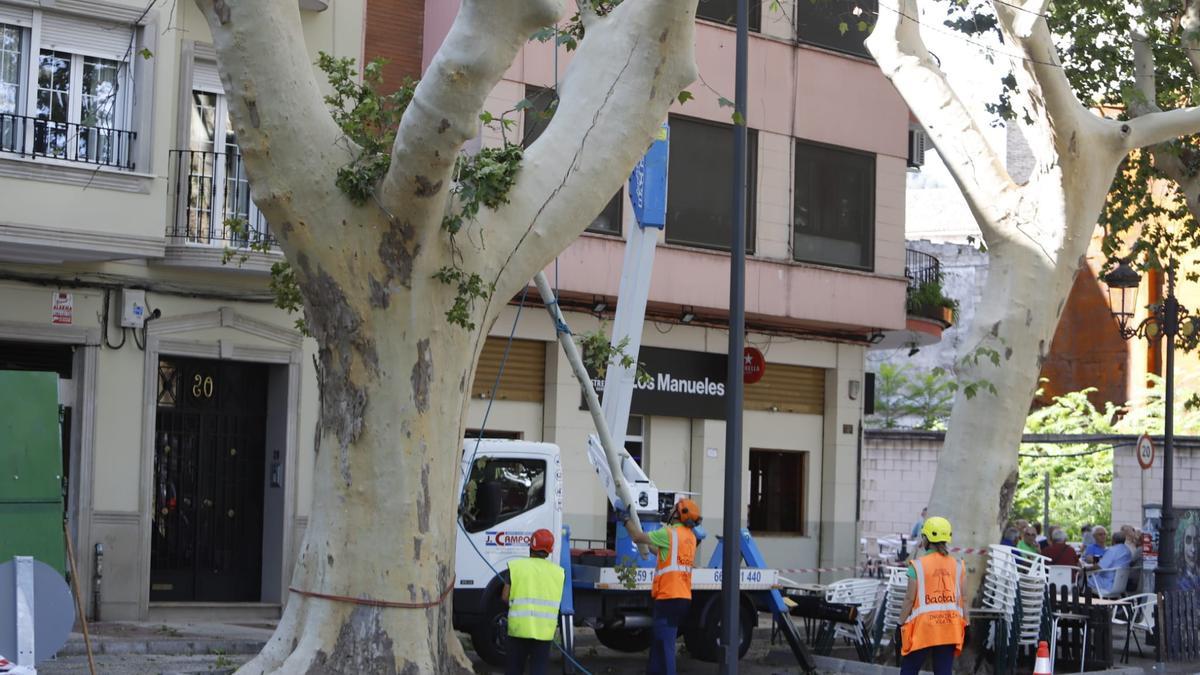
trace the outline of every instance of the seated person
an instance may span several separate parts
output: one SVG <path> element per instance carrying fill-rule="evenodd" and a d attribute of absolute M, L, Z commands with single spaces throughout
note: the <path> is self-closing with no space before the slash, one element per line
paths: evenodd
<path fill-rule="evenodd" d="M 1023 551 L 1040 554 L 1040 548 L 1036 542 L 1037 533 L 1034 527 L 1030 525 L 1026 525 L 1022 533 L 1021 538 L 1016 547 Z"/>
<path fill-rule="evenodd" d="M 1121 526 L 1121 531 L 1125 536 L 1125 544 L 1130 550 L 1132 555 L 1131 566 L 1140 566 L 1142 561 L 1141 542 L 1141 533 L 1134 527 L 1129 525 Z"/>
<path fill-rule="evenodd" d="M 1116 571 L 1122 568 L 1128 568 L 1132 557 L 1129 548 L 1125 546 L 1124 534 L 1118 531 L 1113 537 L 1113 546 L 1108 548 L 1097 564 L 1098 570 L 1087 577 L 1088 585 L 1098 592 L 1104 594 L 1112 594 Z M 1124 588 L 1116 590 L 1124 591 Z"/>
<path fill-rule="evenodd" d="M 1050 559 L 1050 565 L 1065 565 L 1075 567 L 1079 566 L 1079 556 L 1073 547 L 1067 543 L 1067 534 L 1063 529 L 1056 527 L 1051 529 L 1050 537 L 1051 543 L 1041 552 Z"/>
<path fill-rule="evenodd" d="M 1106 553 L 1107 531 L 1103 526 L 1095 526 L 1092 530 L 1091 535 L 1093 540 L 1091 544 L 1086 545 L 1082 555 L 1085 561 L 1093 564 L 1101 558 Z"/>
<path fill-rule="evenodd" d="M 1016 546 L 1020 535 L 1016 527 L 1010 525 L 1003 532 L 1000 544 L 1006 546 Z"/>

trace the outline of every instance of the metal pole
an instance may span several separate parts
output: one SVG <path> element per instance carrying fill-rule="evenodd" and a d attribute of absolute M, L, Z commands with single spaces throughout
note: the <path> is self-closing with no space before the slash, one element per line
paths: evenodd
<path fill-rule="evenodd" d="M 1043 534 L 1049 541 L 1050 533 L 1050 509 L 1049 505 L 1050 501 L 1050 473 L 1046 472 L 1044 475 L 1043 513 L 1043 517 L 1042 526 Z"/>
<path fill-rule="evenodd" d="M 746 112 L 747 92 L 748 0 L 738 0 L 736 13 L 737 29 L 735 57 L 735 97 L 734 156 L 730 274 L 728 361 L 726 389 L 726 456 L 725 473 L 722 578 L 722 643 L 724 649 L 720 671 L 726 675 L 737 675 L 740 640 L 739 612 L 740 582 L 742 501 L 742 413 L 743 391 L 745 248 L 747 189 L 747 143 Z"/>
<path fill-rule="evenodd" d="M 1173 509 L 1174 419 L 1174 380 L 1175 340 L 1179 326 L 1179 307 L 1175 292 L 1175 269 L 1169 266 L 1167 292 L 1160 315 L 1162 321 L 1166 350 L 1165 383 L 1164 440 L 1162 503 L 1162 522 L 1159 543 L 1158 566 L 1156 570 L 1156 592 L 1175 590 L 1177 573 L 1175 566 L 1175 539 L 1176 521 Z"/>

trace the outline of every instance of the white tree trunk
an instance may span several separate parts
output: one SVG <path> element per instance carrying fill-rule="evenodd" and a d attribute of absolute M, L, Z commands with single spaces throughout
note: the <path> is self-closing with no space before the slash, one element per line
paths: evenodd
<path fill-rule="evenodd" d="M 197 0 L 212 29 L 223 81 L 258 206 L 270 220 L 303 290 L 310 327 L 319 344 L 321 413 L 312 510 L 285 613 L 267 647 L 239 673 L 388 674 L 467 672 L 471 669 L 453 630 L 449 590 L 453 584 L 457 502 L 456 481 L 469 389 L 488 328 L 510 297 L 584 229 L 648 147 L 672 100 L 695 77 L 693 47 L 694 0 L 628 0 L 605 18 L 589 17 L 588 34 L 565 77 L 560 108 L 544 136 L 529 150 L 507 208 L 482 213 L 474 236 L 458 236 L 461 268 L 496 284 L 495 295 L 472 308 L 475 331 L 448 324 L 443 316 L 456 291 L 431 276 L 454 259 L 442 223 L 455 155 L 473 132 L 486 97 L 532 32 L 559 19 L 563 0 L 467 0 L 400 124 L 391 168 L 372 204 L 356 207 L 334 187 L 336 172 L 356 151 L 328 116 L 303 43 L 296 0 Z M 377 606 L 379 602 L 429 604 L 419 608 Z"/>
<path fill-rule="evenodd" d="M 983 547 L 996 542 L 1008 516 L 1016 486 L 1019 443 L 1044 359 L 1119 163 L 1130 150 L 1200 130 L 1200 116 L 1195 109 L 1153 113 L 1125 124 L 1100 118 L 1080 104 L 1066 81 L 1044 19 L 1005 2 L 993 2 L 1007 49 L 1017 48 L 1025 59 L 1014 66 L 1019 86 L 1015 101 L 1018 123 L 1038 162 L 1028 184 L 1016 185 L 926 48 L 919 32 L 917 0 L 882 0 L 877 26 L 867 41 L 868 48 L 926 130 L 961 189 L 981 229 L 989 249 L 989 274 L 977 312 L 958 356 L 956 371 L 960 385 L 987 380 L 996 388 L 995 396 L 983 389 L 971 399 L 961 387 L 956 396 L 929 506 L 931 514 L 948 516 L 954 527 L 954 543 L 966 547 Z M 983 577 L 983 557 L 967 558 L 974 588 Z M 979 352 L 980 347 L 999 353 L 998 365 Z M 1041 0 L 1025 0 L 1024 7 L 1045 7 Z"/>

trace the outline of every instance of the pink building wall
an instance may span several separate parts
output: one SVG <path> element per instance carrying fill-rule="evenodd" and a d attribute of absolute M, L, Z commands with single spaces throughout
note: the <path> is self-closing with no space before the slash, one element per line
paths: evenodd
<path fill-rule="evenodd" d="M 905 327 L 904 216 L 908 110 L 873 61 L 791 42 L 789 25 L 780 17 L 793 15 L 796 0 L 787 0 L 779 17 L 764 9 L 763 33 L 750 35 L 747 126 L 758 130 L 758 169 L 755 252 L 747 264 L 747 313 L 776 319 L 782 325 L 799 322 L 848 331 L 899 329 Z M 875 257 L 872 274 L 796 262 L 791 259 L 793 168 L 792 138 L 840 146 L 876 154 Z M 728 255 L 663 243 L 657 256 L 650 301 L 659 306 L 688 306 L 720 313 L 727 309 Z M 695 98 L 672 107 L 671 114 L 728 123 L 731 109 L 718 104 L 719 95 L 732 99 L 734 88 L 734 30 L 701 20 L 697 27 L 696 59 L 705 85 L 698 81 L 689 88 Z M 616 296 L 622 259 L 622 241 L 613 237 L 584 235 L 560 257 L 559 282 L 563 292 Z M 527 43 L 492 94 L 487 107 L 497 115 L 524 98 L 525 85 L 552 86 L 566 74 L 572 54 L 560 49 L 556 60 L 552 43 Z M 439 0 L 426 3 L 425 65 L 429 63 L 450 26 L 458 6 L 457 0 Z M 499 134 L 485 129 L 483 143 L 500 143 Z M 626 230 L 635 222 L 627 203 L 623 220 Z"/>

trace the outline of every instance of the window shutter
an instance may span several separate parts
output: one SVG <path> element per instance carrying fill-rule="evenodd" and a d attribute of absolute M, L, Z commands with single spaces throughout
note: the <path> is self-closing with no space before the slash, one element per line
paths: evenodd
<path fill-rule="evenodd" d="M 0 5 L 0 23 L 25 27 L 30 27 L 32 24 L 33 10 L 28 8 Z"/>
<path fill-rule="evenodd" d="M 192 89 L 202 91 L 220 94 L 224 94 L 223 87 L 218 73 L 217 64 L 213 61 L 198 58 L 194 60 L 192 81 Z"/>
<path fill-rule="evenodd" d="M 57 14 L 45 13 L 42 20 L 40 48 L 57 50 L 121 61 L 126 60 L 132 56 L 133 46 L 133 31 L 130 26 L 116 23 L 81 19 Z"/>

